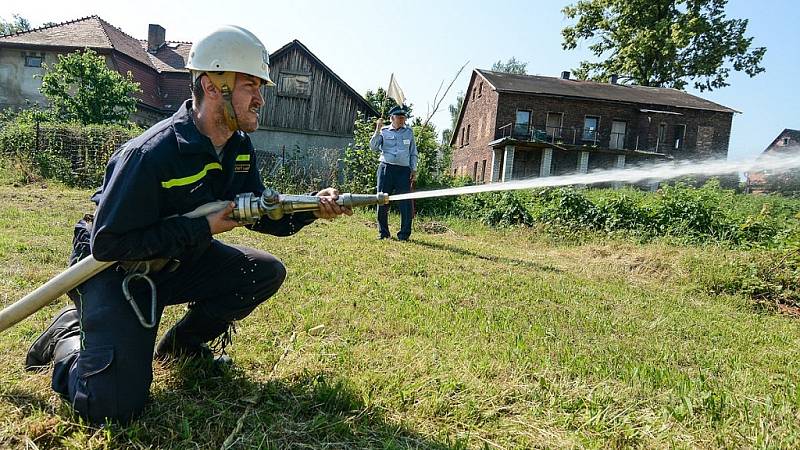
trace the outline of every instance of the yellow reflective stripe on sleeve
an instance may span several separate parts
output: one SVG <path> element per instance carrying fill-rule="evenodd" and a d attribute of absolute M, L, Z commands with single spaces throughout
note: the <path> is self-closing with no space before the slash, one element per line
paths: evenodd
<path fill-rule="evenodd" d="M 250 155 L 248 154 L 239 154 L 236 159 L 237 162 L 246 161 L 250 161 Z"/>
<path fill-rule="evenodd" d="M 180 186 L 184 186 L 195 182 L 201 179 L 206 175 L 209 170 L 215 169 L 222 170 L 222 167 L 220 163 L 209 163 L 198 173 L 190 176 L 168 180 L 161 183 L 163 188 L 170 188 Z"/>

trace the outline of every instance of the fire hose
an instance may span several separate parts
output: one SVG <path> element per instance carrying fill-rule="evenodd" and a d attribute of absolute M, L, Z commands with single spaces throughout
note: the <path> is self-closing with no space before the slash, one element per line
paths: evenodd
<path fill-rule="evenodd" d="M 26 318 L 105 269 L 117 263 L 113 261 L 99 261 L 90 255 L 57 275 L 32 292 L 0 311 L 0 333 Z M 235 205 L 231 217 L 243 224 L 252 224 L 263 218 L 278 220 L 287 214 L 320 210 L 320 198 L 312 195 L 292 195 L 282 194 L 267 188 L 261 196 L 247 193 L 237 195 L 233 201 Z M 341 193 L 336 201 L 339 206 L 351 207 L 389 204 L 389 195 L 382 193 L 374 194 L 359 194 Z M 231 203 L 228 201 L 218 201 L 205 204 L 183 216 L 193 218 L 203 217 L 226 208 Z"/>

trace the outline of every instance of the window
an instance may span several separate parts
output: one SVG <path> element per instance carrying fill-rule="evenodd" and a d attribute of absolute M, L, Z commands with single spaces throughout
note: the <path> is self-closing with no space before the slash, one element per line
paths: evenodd
<path fill-rule="evenodd" d="M 790 138 L 788 137 L 784 137 L 782 140 L 783 146 L 788 146 L 790 143 Z"/>
<path fill-rule="evenodd" d="M 481 170 L 480 181 L 483 182 L 485 181 L 485 176 L 486 170 L 487 160 L 483 159 L 482 162 Z"/>
<path fill-rule="evenodd" d="M 656 150 L 657 152 L 665 142 L 666 138 L 666 134 L 667 124 L 663 122 L 659 124 L 657 139 L 657 143 Z"/>
<path fill-rule="evenodd" d="M 286 71 L 280 71 L 277 89 L 277 94 L 281 96 L 303 98 L 309 98 L 311 94 L 311 73 Z"/>
<path fill-rule="evenodd" d="M 531 111 L 522 110 L 518 110 L 516 113 L 513 136 L 519 137 L 523 137 L 527 138 L 529 131 L 531 115 Z"/>
<path fill-rule="evenodd" d="M 466 138 L 466 143 L 469 144 L 470 137 L 471 125 L 467 125 Z"/>
<path fill-rule="evenodd" d="M 587 140 L 596 141 L 598 137 L 597 135 L 597 131 L 599 123 L 599 117 L 593 116 L 586 116 L 584 121 L 583 140 Z"/>
<path fill-rule="evenodd" d="M 625 147 L 625 143 L 627 123 L 624 121 L 613 120 L 612 123 L 612 127 L 609 142 L 609 148 L 614 149 L 622 149 Z"/>
<path fill-rule="evenodd" d="M 685 135 L 686 129 L 686 124 L 679 124 L 674 126 L 673 144 L 672 148 L 675 150 L 679 150 L 683 148 L 684 144 Z"/>
<path fill-rule="evenodd" d="M 483 82 L 482 80 L 479 84 L 478 89 L 478 96 L 479 98 L 482 94 Z"/>
<path fill-rule="evenodd" d="M 478 163 L 476 160 L 474 163 L 472 179 L 473 178 L 474 182 L 478 180 L 477 175 L 478 167 Z"/>
<path fill-rule="evenodd" d="M 475 100 L 477 88 L 473 88 L 472 93 L 472 98 L 473 102 Z"/>
<path fill-rule="evenodd" d="M 28 67 L 34 67 L 38 68 L 42 67 L 43 57 L 41 56 L 33 56 L 27 55 L 29 56 L 25 56 L 25 66 Z"/>
<path fill-rule="evenodd" d="M 466 133 L 465 127 L 462 127 L 460 138 L 460 146 L 464 147 L 464 139 L 465 131 Z"/>
<path fill-rule="evenodd" d="M 548 112 L 546 119 L 546 132 L 548 136 L 554 139 L 560 139 L 562 136 L 563 113 Z"/>

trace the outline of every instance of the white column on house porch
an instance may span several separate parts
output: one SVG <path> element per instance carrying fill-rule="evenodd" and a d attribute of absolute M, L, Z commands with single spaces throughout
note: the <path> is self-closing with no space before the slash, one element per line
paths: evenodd
<path fill-rule="evenodd" d="M 515 152 L 515 147 L 512 145 L 506 145 L 505 150 L 503 166 L 502 180 L 503 182 L 510 181 L 512 177 L 514 160 Z"/>
<path fill-rule="evenodd" d="M 589 152 L 583 151 L 585 152 L 580 152 L 578 163 L 578 172 L 583 174 L 588 173 L 588 168 Z"/>
<path fill-rule="evenodd" d="M 552 157 L 553 148 L 546 148 L 542 150 L 541 156 L 540 177 L 546 177 L 551 175 Z"/>
<path fill-rule="evenodd" d="M 490 182 L 496 182 L 500 181 L 501 177 L 501 173 L 503 156 L 503 149 L 493 149 L 491 176 Z"/>

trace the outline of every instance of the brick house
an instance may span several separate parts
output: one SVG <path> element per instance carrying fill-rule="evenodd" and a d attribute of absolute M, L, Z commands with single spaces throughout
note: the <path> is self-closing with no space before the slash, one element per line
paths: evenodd
<path fill-rule="evenodd" d="M 570 79 L 570 72 L 563 72 L 561 78 L 501 73 L 475 69 L 472 74 L 450 143 L 453 148 L 452 174 L 467 176 L 480 183 L 590 171 L 601 168 L 619 168 L 652 160 L 706 158 L 727 156 L 733 114 L 737 111 L 678 90 L 617 84 L 615 76 L 610 84 Z"/>
<path fill-rule="evenodd" d="M 105 58 L 109 67 L 123 74 L 131 72 L 134 80 L 140 84 L 140 92 L 135 94 L 138 100 L 137 109 L 130 120 L 143 125 L 149 125 L 173 113 L 190 94 L 189 72 L 183 67 L 192 43 L 165 41 L 165 28 L 155 24 L 149 25 L 148 40 L 137 40 L 97 16 L 91 16 L 75 20 L 8 35 L 0 36 L 0 109 L 26 107 L 31 104 L 47 104 L 46 100 L 39 91 L 41 79 L 34 76 L 43 74 L 43 63 L 50 65 L 56 64 L 58 55 L 90 48 Z"/>
<path fill-rule="evenodd" d="M 762 155 L 780 155 L 797 154 L 800 150 L 800 130 L 788 129 L 784 129 L 767 147 L 762 153 Z M 764 193 L 768 191 L 766 184 L 766 177 L 770 174 L 764 172 L 746 173 L 748 191 L 759 193 Z"/>

